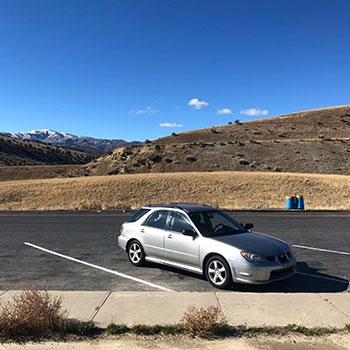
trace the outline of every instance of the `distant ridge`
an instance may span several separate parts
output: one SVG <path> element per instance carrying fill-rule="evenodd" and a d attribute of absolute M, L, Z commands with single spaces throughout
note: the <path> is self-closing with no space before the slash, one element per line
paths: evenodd
<path fill-rule="evenodd" d="M 5 166 L 21 166 L 44 165 L 62 165 L 85 164 L 97 158 L 96 154 L 75 150 L 68 148 L 50 145 L 30 140 L 22 140 L 4 135 L 0 135 L 0 167 Z"/>
<path fill-rule="evenodd" d="M 27 132 L 19 132 L 13 133 L 1 132 L 0 134 L 22 140 L 28 140 L 59 146 L 66 147 L 86 152 L 98 153 L 101 154 L 109 152 L 119 147 L 125 146 L 129 144 L 136 144 L 140 143 L 136 141 L 130 142 L 120 139 L 98 139 L 86 136 L 79 136 L 63 132 L 60 132 L 48 129 L 42 129 L 40 130 L 34 130 Z"/>

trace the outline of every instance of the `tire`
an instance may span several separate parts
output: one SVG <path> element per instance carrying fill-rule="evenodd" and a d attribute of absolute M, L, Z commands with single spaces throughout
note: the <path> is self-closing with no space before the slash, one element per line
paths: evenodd
<path fill-rule="evenodd" d="M 127 251 L 128 257 L 131 263 L 135 266 L 143 266 L 145 263 L 145 254 L 142 246 L 140 242 L 136 240 L 134 240 L 129 243 Z"/>
<path fill-rule="evenodd" d="M 210 257 L 206 263 L 205 268 L 205 273 L 206 277 L 210 284 L 216 288 L 221 289 L 225 289 L 232 285 L 232 281 L 231 272 L 226 260 L 216 254 L 215 256 Z"/>

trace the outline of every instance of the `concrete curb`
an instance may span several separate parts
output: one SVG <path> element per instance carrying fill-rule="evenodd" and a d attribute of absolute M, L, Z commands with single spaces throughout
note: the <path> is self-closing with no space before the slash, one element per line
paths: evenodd
<path fill-rule="evenodd" d="M 197 307 L 207 307 L 212 305 L 220 308 L 231 326 L 243 325 L 260 327 L 265 325 L 274 326 L 284 326 L 288 324 L 297 323 L 309 327 L 330 327 L 343 328 L 350 323 L 350 293 L 277 293 L 209 292 L 202 293 L 196 292 L 122 292 L 100 291 L 49 291 L 53 295 L 62 297 L 63 307 L 68 310 L 69 318 L 85 321 L 93 320 L 97 326 L 106 327 L 111 323 L 124 324 L 131 326 L 137 324 L 153 325 L 158 324 L 162 325 L 179 323 L 184 313 L 191 304 Z M 0 291 L 0 300 L 8 300 L 21 291 Z"/>

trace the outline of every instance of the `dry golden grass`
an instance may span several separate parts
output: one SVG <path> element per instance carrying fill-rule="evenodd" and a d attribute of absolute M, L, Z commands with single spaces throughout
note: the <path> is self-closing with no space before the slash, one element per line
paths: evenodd
<path fill-rule="evenodd" d="M 135 209 L 148 203 L 162 203 L 181 202 L 204 203 L 217 207 L 228 209 L 280 209 L 285 207 L 285 195 L 301 194 L 304 196 L 306 209 L 323 209 L 350 210 L 350 176 L 283 173 L 249 172 L 221 172 L 199 173 L 175 173 L 141 174 L 72 178 L 0 182 L 0 210 L 73 210 L 96 209 Z"/>

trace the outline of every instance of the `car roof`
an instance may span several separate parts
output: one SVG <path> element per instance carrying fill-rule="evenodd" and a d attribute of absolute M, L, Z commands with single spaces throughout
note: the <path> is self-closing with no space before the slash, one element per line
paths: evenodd
<path fill-rule="evenodd" d="M 196 204 L 178 203 L 167 204 L 151 204 L 144 206 L 146 207 L 155 208 L 153 207 L 166 208 L 171 208 L 180 209 L 188 213 L 196 212 L 209 211 L 216 210 L 216 209 L 207 205 L 201 204 Z"/>

